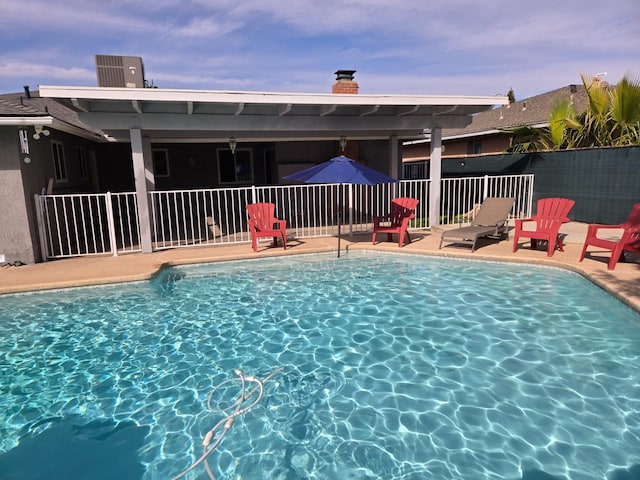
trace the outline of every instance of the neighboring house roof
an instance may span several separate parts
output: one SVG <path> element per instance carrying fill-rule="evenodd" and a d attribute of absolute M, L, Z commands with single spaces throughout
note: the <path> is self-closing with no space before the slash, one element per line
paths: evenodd
<path fill-rule="evenodd" d="M 516 102 L 509 105 L 478 113 L 473 116 L 471 124 L 463 128 L 453 129 L 442 129 L 442 140 L 481 136 L 498 133 L 505 129 L 524 125 L 541 127 L 547 126 L 550 112 L 561 99 L 570 99 L 575 106 L 577 112 L 581 113 L 586 110 L 588 103 L 588 95 L 583 85 L 570 85 Z M 429 143 L 430 139 L 425 139 L 406 143 L 406 144 Z"/>
<path fill-rule="evenodd" d="M 82 122 L 75 111 L 52 99 L 40 97 L 38 91 L 26 92 L 0 94 L 0 125 L 22 125 L 26 126 L 33 125 L 46 125 L 52 128 L 96 141 L 106 141 L 105 137 L 102 131 L 91 127 Z"/>

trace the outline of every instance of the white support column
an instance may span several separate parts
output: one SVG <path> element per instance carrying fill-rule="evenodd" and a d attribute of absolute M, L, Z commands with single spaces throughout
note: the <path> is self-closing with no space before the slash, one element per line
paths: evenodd
<path fill-rule="evenodd" d="M 401 151 L 399 148 L 399 143 L 397 135 L 392 135 L 389 140 L 389 144 L 390 160 L 391 167 L 390 176 L 401 181 L 403 172 L 402 156 Z M 398 196 L 399 188 L 398 184 L 396 183 L 391 186 L 392 198 Z"/>
<path fill-rule="evenodd" d="M 148 185 L 147 166 L 151 164 L 152 160 L 144 157 L 151 157 L 150 140 L 142 138 L 140 129 L 132 128 L 130 131 L 133 166 L 140 229 L 140 240 L 143 253 L 151 253 L 152 249 L 151 226 L 150 219 L 148 195 Z M 151 179 L 153 175 L 151 171 Z"/>
<path fill-rule="evenodd" d="M 150 138 L 148 137 L 142 137 L 142 143 L 143 153 L 145 172 L 145 177 L 147 192 L 154 191 L 155 189 L 155 180 L 153 164 L 153 157 Z"/>
<path fill-rule="evenodd" d="M 398 139 L 398 138 L 395 134 L 389 138 L 390 161 L 391 167 L 390 176 L 399 180 L 402 179 L 402 157 L 400 153 Z"/>
<path fill-rule="evenodd" d="M 442 132 L 441 127 L 431 128 L 430 141 L 430 177 L 429 200 L 429 225 L 431 229 L 439 224 L 441 197 L 441 176 Z"/>

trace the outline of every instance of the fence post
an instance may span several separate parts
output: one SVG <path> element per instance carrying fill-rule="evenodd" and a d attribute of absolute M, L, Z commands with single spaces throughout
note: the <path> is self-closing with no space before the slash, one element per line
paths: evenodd
<path fill-rule="evenodd" d="M 527 197 L 528 197 L 527 211 L 525 215 L 527 218 L 532 216 L 533 197 L 534 187 L 535 176 L 532 174 L 530 176 L 530 182 L 528 182 L 529 189 Z"/>
<path fill-rule="evenodd" d="M 483 187 L 483 195 L 482 199 L 484 200 L 484 199 L 488 198 L 489 194 L 489 176 L 487 175 L 484 176 Z"/>
<path fill-rule="evenodd" d="M 255 185 L 252 185 L 251 188 L 252 203 L 257 203 L 257 189 Z"/>
<path fill-rule="evenodd" d="M 34 195 L 36 207 L 36 215 L 39 235 L 41 259 L 44 262 L 48 261 L 49 257 L 48 253 L 46 235 L 44 221 L 43 208 L 42 203 L 41 196 L 37 194 Z M 46 202 L 46 196 L 45 199 Z"/>
<path fill-rule="evenodd" d="M 112 197 L 110 192 L 107 192 L 105 197 L 107 213 L 107 218 L 109 235 L 112 251 L 114 257 L 118 256 L 117 249 L 117 245 L 115 227 L 115 223 L 113 215 Z"/>

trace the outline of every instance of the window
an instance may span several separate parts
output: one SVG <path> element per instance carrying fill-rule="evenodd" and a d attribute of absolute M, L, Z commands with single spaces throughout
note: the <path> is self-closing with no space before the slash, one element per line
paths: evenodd
<path fill-rule="evenodd" d="M 77 150 L 78 161 L 79 175 L 80 179 L 84 180 L 88 179 L 88 169 L 87 152 L 84 147 L 78 147 Z"/>
<path fill-rule="evenodd" d="M 252 153 L 251 149 L 236 149 L 235 155 L 228 149 L 218 149 L 217 153 L 218 161 L 219 180 L 221 184 L 230 183 L 253 183 Z"/>
<path fill-rule="evenodd" d="M 424 173 L 425 169 L 425 162 L 415 162 L 417 163 L 405 164 L 405 179 L 421 179 L 426 177 Z"/>
<path fill-rule="evenodd" d="M 58 141 L 52 140 L 51 144 L 52 146 L 52 151 L 54 172 L 55 180 L 58 182 L 63 182 L 68 180 L 67 175 L 67 169 L 64 154 L 64 150 L 62 142 Z"/>
<path fill-rule="evenodd" d="M 473 155 L 474 154 L 481 154 L 482 152 L 482 143 L 481 139 L 474 139 L 467 142 L 467 154 Z"/>
<path fill-rule="evenodd" d="M 169 177 L 170 175 L 168 155 L 168 149 L 153 149 L 152 152 L 153 161 L 154 177 Z"/>

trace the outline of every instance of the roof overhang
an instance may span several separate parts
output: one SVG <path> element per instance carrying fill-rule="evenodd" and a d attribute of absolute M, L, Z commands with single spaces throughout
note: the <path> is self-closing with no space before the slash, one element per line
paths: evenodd
<path fill-rule="evenodd" d="M 154 142 L 226 142 L 230 136 L 240 141 L 269 141 L 337 139 L 343 135 L 351 139 L 386 139 L 395 136 L 400 139 L 421 138 L 426 128 L 462 128 L 469 124 L 473 114 L 510 103 L 506 96 L 448 96 L 309 94 L 158 89 L 40 86 L 39 90 L 42 97 L 52 98 L 77 111 L 80 119 L 88 125 L 101 130 L 118 141 L 130 141 L 130 129 L 139 129 Z"/>
<path fill-rule="evenodd" d="M 51 116 L 8 116 L 4 117 L 0 117 L 0 125 L 9 126 L 40 126 L 51 125 L 54 120 Z"/>
<path fill-rule="evenodd" d="M 45 126 L 91 140 L 106 141 L 106 139 L 92 132 L 69 123 L 59 120 L 52 116 L 48 115 L 42 116 L 14 116 L 0 117 L 0 126 L 5 126 L 28 127 Z"/>
<path fill-rule="evenodd" d="M 444 131 L 441 139 L 443 142 L 447 141 L 470 138 L 481 137 L 485 137 L 492 135 L 504 134 L 511 129 L 515 129 L 521 127 L 527 127 L 535 129 L 545 128 L 549 126 L 549 122 L 540 122 L 524 125 L 516 125 L 505 127 L 501 129 L 489 129 L 472 131 L 459 133 L 449 135 Z M 403 145 L 408 146 L 424 144 L 429 144 L 431 140 L 429 133 L 424 133 L 422 138 L 404 141 Z"/>

